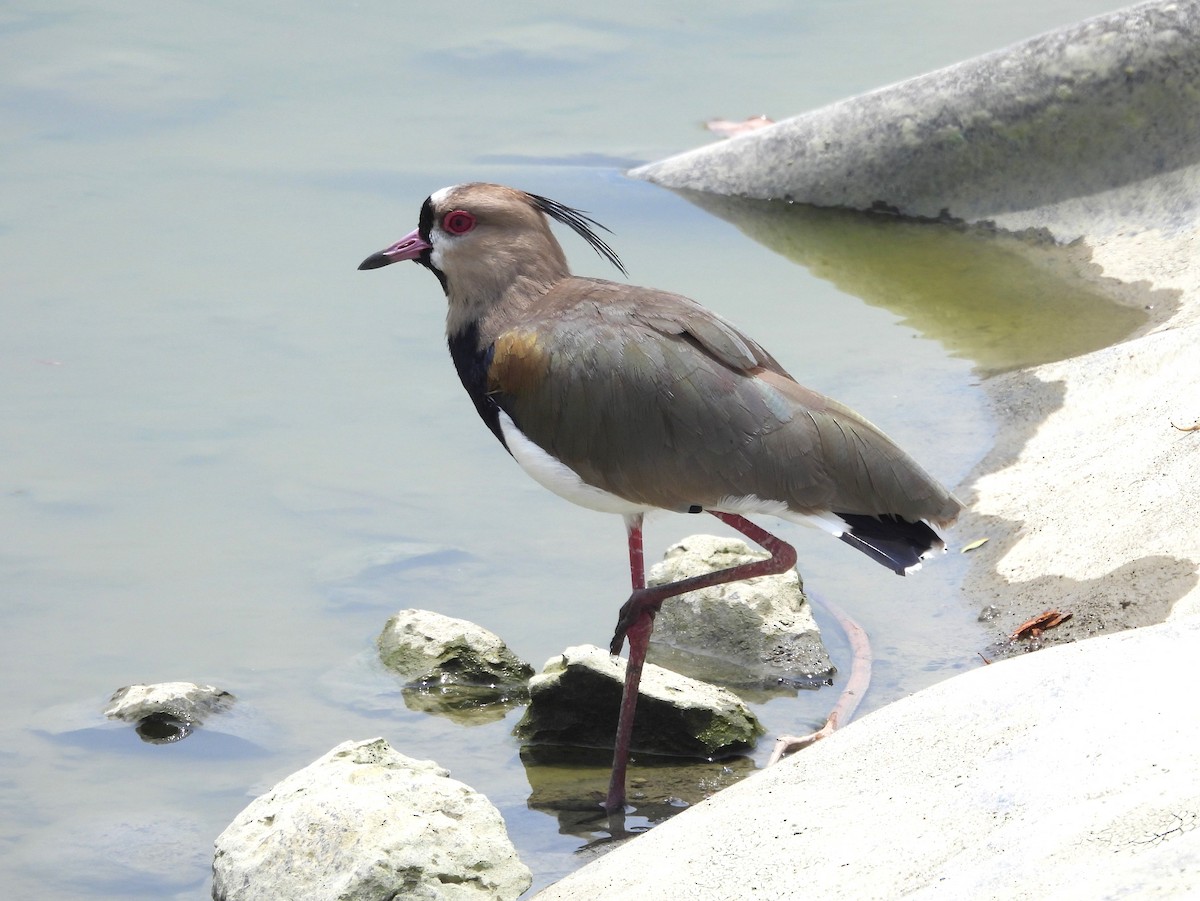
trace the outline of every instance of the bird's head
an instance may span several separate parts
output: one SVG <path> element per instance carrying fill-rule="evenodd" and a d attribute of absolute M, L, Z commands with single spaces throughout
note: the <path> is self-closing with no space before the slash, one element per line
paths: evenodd
<path fill-rule="evenodd" d="M 361 262 L 359 270 L 378 268 L 410 259 L 427 267 L 437 275 L 453 305 L 456 298 L 471 298 L 476 304 L 483 297 L 501 297 L 517 282 L 545 290 L 570 274 L 563 251 L 548 226 L 547 215 L 567 225 L 624 273 L 624 269 L 615 252 L 597 235 L 593 228 L 605 228 L 582 212 L 541 196 L 494 184 L 472 183 L 443 188 L 429 196 L 422 205 L 417 228 L 399 241 Z"/>

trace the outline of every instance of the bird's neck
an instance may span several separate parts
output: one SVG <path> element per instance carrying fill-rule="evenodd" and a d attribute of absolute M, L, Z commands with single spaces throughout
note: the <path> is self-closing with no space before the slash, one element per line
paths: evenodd
<path fill-rule="evenodd" d="M 447 279 L 446 290 L 448 304 L 446 327 L 447 337 L 453 337 L 482 322 L 506 322 L 520 317 L 539 302 L 554 286 L 569 276 L 569 272 L 551 270 L 514 273 L 491 273 L 491 277 L 457 281 L 452 277 Z"/>

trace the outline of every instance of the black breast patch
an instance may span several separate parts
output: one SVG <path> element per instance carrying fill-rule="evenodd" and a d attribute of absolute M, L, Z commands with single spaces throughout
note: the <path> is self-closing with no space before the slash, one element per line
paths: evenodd
<path fill-rule="evenodd" d="M 462 331 L 448 338 L 448 345 L 451 357 L 463 385 L 474 404 L 477 411 L 484 422 L 497 438 L 505 444 L 499 423 L 499 407 L 489 392 L 488 375 L 494 355 L 494 347 L 490 345 L 481 348 L 477 323 L 471 323 Z"/>

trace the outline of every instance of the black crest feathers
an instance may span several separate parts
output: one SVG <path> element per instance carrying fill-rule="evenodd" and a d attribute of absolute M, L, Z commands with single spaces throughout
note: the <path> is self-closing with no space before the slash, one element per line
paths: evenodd
<path fill-rule="evenodd" d="M 590 217 L 583 211 L 575 209 L 548 198 L 533 194 L 527 194 L 531 202 L 545 214 L 569 227 L 579 235 L 601 256 L 609 261 L 624 275 L 629 275 L 615 251 L 593 231 L 593 226 L 610 233 L 609 229 Z"/>

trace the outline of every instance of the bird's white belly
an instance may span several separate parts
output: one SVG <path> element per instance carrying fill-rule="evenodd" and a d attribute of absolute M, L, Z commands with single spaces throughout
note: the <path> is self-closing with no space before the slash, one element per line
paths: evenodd
<path fill-rule="evenodd" d="M 514 458 L 530 477 L 550 491 L 578 505 L 602 512 L 628 515 L 648 512 L 656 508 L 635 503 L 584 482 L 576 472 L 552 456 L 524 435 L 506 413 L 502 409 L 499 413 L 499 422 L 506 445 Z"/>
<path fill-rule="evenodd" d="M 508 415 L 502 409 L 499 413 L 499 423 L 507 446 L 514 458 L 527 474 L 546 489 L 578 505 L 598 511 L 623 515 L 644 514 L 660 508 L 633 502 L 584 482 L 574 470 L 552 456 L 523 434 Z M 784 502 L 764 499 L 753 495 L 721 498 L 721 502 L 705 509 L 743 515 L 771 515 L 816 528 L 838 537 L 846 530 L 845 523 L 833 514 L 804 514 L 791 511 Z"/>

